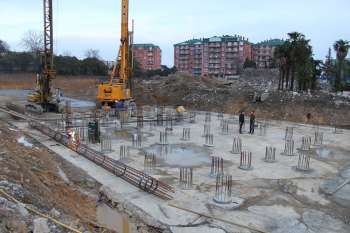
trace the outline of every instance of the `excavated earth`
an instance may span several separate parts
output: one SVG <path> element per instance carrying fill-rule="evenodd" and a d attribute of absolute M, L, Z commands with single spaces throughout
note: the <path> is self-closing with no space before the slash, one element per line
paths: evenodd
<path fill-rule="evenodd" d="M 2 121 L 8 117 L 1 113 L 0 122 L 0 188 L 21 202 L 27 204 L 32 208 L 57 220 L 83 232 L 110 232 L 99 226 L 96 219 L 96 201 L 100 184 L 88 176 L 85 172 L 74 166 L 43 146 L 38 142 L 29 137 L 14 126 Z M 49 222 L 0 194 L 0 233 L 9 233 L 46 232 L 39 230 L 43 224 L 45 229 L 57 233 L 70 232 L 56 224 Z"/>

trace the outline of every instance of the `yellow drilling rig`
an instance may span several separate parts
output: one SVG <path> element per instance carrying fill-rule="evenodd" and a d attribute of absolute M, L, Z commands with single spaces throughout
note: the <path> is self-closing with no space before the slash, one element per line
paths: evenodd
<path fill-rule="evenodd" d="M 30 111 L 41 112 L 61 112 L 63 107 L 60 103 L 60 94 L 58 88 L 55 94 L 52 93 L 52 80 L 56 77 L 56 72 L 54 68 L 53 56 L 53 19 L 52 0 L 43 0 L 44 18 L 44 49 L 41 55 L 41 68 L 39 74 L 37 75 L 36 90 L 28 95 L 28 99 L 29 103 L 26 105 L 26 109 Z"/>
<path fill-rule="evenodd" d="M 108 83 L 103 83 L 98 85 L 97 101 L 99 106 L 117 107 L 117 108 L 121 107 L 136 106 L 132 97 L 131 80 L 131 59 L 131 50 L 130 43 L 132 46 L 132 36 L 130 36 L 129 29 L 128 21 L 129 21 L 128 15 L 129 11 L 129 0 L 121 0 L 121 33 L 120 46 L 116 63 L 113 67 Z M 114 78 L 118 75 L 118 80 L 114 82 Z"/>

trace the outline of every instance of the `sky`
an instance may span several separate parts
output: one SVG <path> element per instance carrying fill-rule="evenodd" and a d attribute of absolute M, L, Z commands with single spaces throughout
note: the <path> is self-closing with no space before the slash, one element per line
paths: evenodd
<path fill-rule="evenodd" d="M 334 42 L 339 39 L 350 40 L 349 24 L 350 20 L 350 0 L 221 0 L 130 0 L 130 20 L 135 19 L 135 43 L 153 43 L 160 46 L 162 50 L 162 63 L 169 66 L 173 66 L 173 44 L 194 38 L 211 37 L 217 35 L 241 35 L 248 38 L 253 43 L 272 38 L 286 38 L 288 32 L 297 31 L 303 33 L 310 40 L 314 50 L 314 54 L 317 59 L 323 59 Z M 68 54 L 83 58 L 86 50 L 91 49 L 98 49 L 103 60 L 115 60 L 119 46 L 120 30 L 120 0 L 53 0 L 54 14 L 54 49 L 56 54 Z M 10 46 L 12 50 L 20 51 L 24 49 L 19 42 L 27 30 L 42 31 L 43 25 L 42 0 L 0 0 L 0 39 L 6 41 Z"/>

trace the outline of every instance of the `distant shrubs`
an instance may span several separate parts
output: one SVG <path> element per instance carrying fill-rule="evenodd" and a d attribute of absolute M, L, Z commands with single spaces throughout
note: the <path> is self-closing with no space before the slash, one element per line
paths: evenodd
<path fill-rule="evenodd" d="M 58 75 L 107 75 L 108 69 L 106 65 L 102 61 L 97 58 L 86 58 L 82 60 L 75 57 L 69 56 L 55 56 L 54 59 L 55 68 Z M 6 73 L 21 72 L 40 72 L 41 66 L 41 59 L 37 56 L 32 53 L 26 52 L 9 52 L 0 57 L 0 72 Z"/>

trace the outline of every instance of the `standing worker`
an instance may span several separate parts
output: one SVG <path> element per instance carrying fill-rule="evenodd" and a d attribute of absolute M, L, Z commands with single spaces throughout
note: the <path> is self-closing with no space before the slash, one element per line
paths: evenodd
<path fill-rule="evenodd" d="M 255 113 L 253 110 L 250 115 L 250 134 L 254 134 L 255 119 Z"/>
<path fill-rule="evenodd" d="M 242 110 L 239 116 L 239 133 L 242 134 L 242 128 L 245 121 L 245 116 L 243 111 Z"/>

